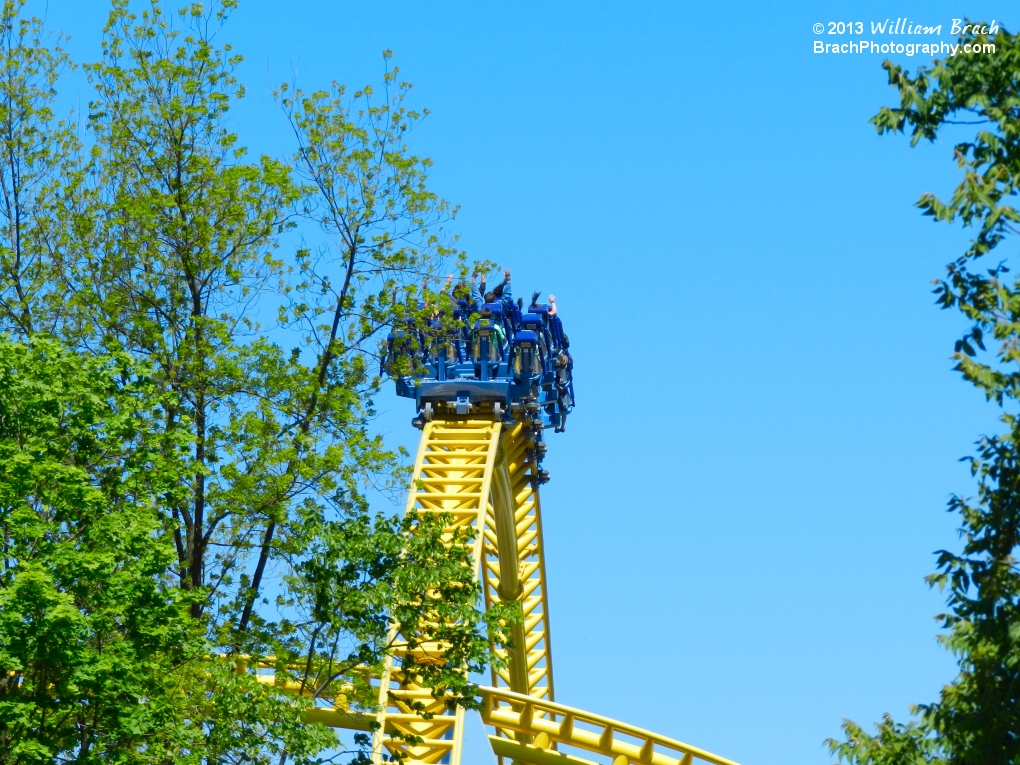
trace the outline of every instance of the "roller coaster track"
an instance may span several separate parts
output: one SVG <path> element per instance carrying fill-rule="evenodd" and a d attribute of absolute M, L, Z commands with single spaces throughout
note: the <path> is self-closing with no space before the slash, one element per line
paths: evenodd
<path fill-rule="evenodd" d="M 422 516 L 431 512 L 450 519 L 445 533 L 448 544 L 462 544 L 469 537 L 476 576 L 482 578 L 486 609 L 499 602 L 519 601 L 524 621 L 512 627 L 510 649 L 502 652 L 504 668 L 492 671 L 492 687 L 479 687 L 482 721 L 495 731 L 488 739 L 501 764 L 562 765 L 692 765 L 697 762 L 731 765 L 736 763 L 687 744 L 616 721 L 557 703 L 554 699 L 548 601 L 545 584 L 545 561 L 533 431 L 518 419 L 509 425 L 493 417 L 450 416 L 427 422 L 423 428 L 406 507 Z M 374 716 L 347 712 L 341 698 L 334 700 L 334 709 L 319 708 L 308 711 L 305 720 L 335 727 L 374 730 L 373 762 L 401 759 L 408 765 L 461 765 L 465 709 L 450 710 L 443 699 L 434 699 L 429 689 L 400 674 L 397 661 L 405 655 L 408 640 L 398 632 L 392 636 L 395 649 L 378 681 L 380 711 Z M 417 651 L 441 653 L 441 647 L 421 646 Z M 274 683 L 273 675 L 262 675 L 262 682 Z M 429 719 L 413 706 L 423 704 Z"/>

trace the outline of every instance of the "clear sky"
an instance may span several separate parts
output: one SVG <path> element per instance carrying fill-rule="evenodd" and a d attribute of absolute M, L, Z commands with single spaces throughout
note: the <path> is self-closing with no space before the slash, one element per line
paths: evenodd
<path fill-rule="evenodd" d="M 565 434 L 551 437 L 543 497 L 557 699 L 686 741 L 748 765 L 822 765 L 833 761 L 822 745 L 846 716 L 868 725 L 886 711 L 905 719 L 909 703 L 930 701 L 954 673 L 953 659 L 934 642 L 942 597 L 923 583 L 938 548 L 956 545 L 956 519 L 944 511 L 951 492 L 973 493 L 974 485 L 960 459 L 980 433 L 997 430 L 996 411 L 951 371 L 950 354 L 962 321 L 934 307 L 929 284 L 965 247 L 966 233 L 923 218 L 913 206 L 923 191 L 947 192 L 956 182 L 949 141 L 910 150 L 906 138 L 878 138 L 867 120 L 893 97 L 878 55 L 814 55 L 814 41 L 849 42 L 850 37 L 813 34 L 815 23 L 861 20 L 870 41 L 870 23 L 899 18 L 943 28 L 933 40 L 951 42 L 952 18 L 994 19 L 1013 31 L 1020 23 L 1015 4 L 988 0 L 867 2 L 383 2 L 243 0 L 225 33 L 246 59 L 239 73 L 250 89 L 234 126 L 252 149 L 283 155 L 289 135 L 268 91 L 285 79 L 311 89 L 335 80 L 354 86 L 379 81 L 384 48 L 415 86 L 413 102 L 433 112 L 414 137 L 414 149 L 435 159 L 435 189 L 462 207 L 456 227 L 469 254 L 511 267 L 519 295 L 534 288 L 555 293 L 572 343 L 578 405 Z M 70 52 L 79 59 L 95 57 L 106 4 L 98 0 L 51 0 L 34 5 L 71 36 Z M 379 426 L 411 447 L 410 403 L 386 392 Z M 466 765 L 492 762 L 479 722 L 471 720 Z M 913 67 L 931 61 L 923 55 L 893 57 Z"/>

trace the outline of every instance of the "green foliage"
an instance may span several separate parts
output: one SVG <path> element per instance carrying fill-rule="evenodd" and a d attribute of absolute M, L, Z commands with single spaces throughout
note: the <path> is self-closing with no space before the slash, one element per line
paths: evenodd
<path fill-rule="evenodd" d="M 0 309 L 7 323 L 23 334 L 53 330 L 53 321 L 64 315 L 55 269 L 59 266 L 50 255 L 67 231 L 63 220 L 53 212 L 61 205 L 64 188 L 61 178 L 71 172 L 79 149 L 72 122 L 57 120 L 52 107 L 58 75 L 70 65 L 65 53 L 45 47 L 41 25 L 37 20 L 18 17 L 24 0 L 4 0 L 0 16 L 0 153 L 4 159 L 0 163 Z"/>
<path fill-rule="evenodd" d="M 937 221 L 958 221 L 977 231 L 967 251 L 947 268 L 947 277 L 936 282 L 937 302 L 944 308 L 957 308 L 971 323 L 955 347 L 956 370 L 1002 409 L 1006 433 L 982 438 L 969 464 L 978 481 L 978 498 L 952 497 L 948 510 L 961 514 L 962 551 L 940 551 L 937 572 L 927 578 L 930 585 L 948 591 L 948 612 L 938 617 L 946 631 L 939 639 L 957 656 L 960 670 L 954 681 L 943 688 L 938 701 L 914 708 L 916 720 L 904 726 L 886 717 L 872 737 L 848 720 L 846 742 L 829 741 L 832 751 L 851 763 L 883 765 L 906 763 L 1020 763 L 1020 568 L 1016 559 L 1020 540 L 1020 418 L 1020 281 L 1006 277 L 1011 267 L 1007 258 L 987 268 L 981 260 L 1017 230 L 1020 217 L 1014 203 L 1020 189 L 1020 84 L 1014 76 L 1020 64 L 1020 37 L 1002 30 L 994 37 L 995 55 L 961 55 L 919 70 L 914 76 L 886 61 L 890 82 L 900 93 L 900 107 L 882 109 L 872 120 L 880 133 L 911 131 L 913 145 L 923 138 L 932 141 L 955 125 L 981 125 L 974 136 L 955 145 L 954 155 L 963 177 L 947 203 L 929 192 L 922 196 L 917 206 Z M 966 35 L 960 42 L 985 42 L 982 36 Z M 986 350 L 989 338 L 996 343 Z"/>
<path fill-rule="evenodd" d="M 895 723 L 887 713 L 877 725 L 876 735 L 869 735 L 860 726 L 849 720 L 845 721 L 843 727 L 847 737 L 843 742 L 829 741 L 830 751 L 838 755 L 840 759 L 860 765 L 942 765 L 946 762 L 942 745 L 926 723 L 910 722 L 906 724 Z"/>
<path fill-rule="evenodd" d="M 354 708 L 372 709 L 378 699 L 358 667 L 378 667 L 390 651 L 394 621 L 418 631 L 416 641 L 448 644 L 447 661 L 412 668 L 461 705 L 475 702 L 464 668 L 480 669 L 489 659 L 487 632 L 499 640 L 501 612 L 484 619 L 477 609 L 479 589 L 463 545 L 443 545 L 440 520 L 378 515 L 369 511 L 366 491 L 401 492 L 409 480 L 404 458 L 371 432 L 380 332 L 389 325 L 425 324 L 449 299 L 439 277 L 449 269 L 466 278 L 467 264 L 442 228 L 457 212 L 428 187 L 429 160 L 412 155 L 406 144 L 410 129 L 425 116 L 402 105 L 410 87 L 387 68 L 380 101 L 369 86 L 348 97 L 341 86 L 308 95 L 283 85 L 277 97 L 298 144 L 292 161 L 251 157 L 229 125 L 230 110 L 245 93 L 234 73 L 241 58 L 215 41 L 235 3 L 191 4 L 169 14 L 157 0 L 135 14 L 126 0 L 112 0 L 101 60 L 84 66 L 95 91 L 85 122 L 88 152 L 74 139 L 74 126 L 53 117 L 59 73 L 70 64 L 61 50 L 44 46 L 38 21 L 21 21 L 19 2 L 4 5 L 5 60 L 0 85 L 5 154 L 0 159 L 0 182 L 21 190 L 0 207 L 2 274 L 0 285 L 0 327 L 36 347 L 50 335 L 79 352 L 145 363 L 153 438 L 188 444 L 176 457 L 173 490 L 146 500 L 144 532 L 159 543 L 162 587 L 172 582 L 211 658 L 184 665 L 175 687 L 144 695 L 179 724 L 163 743 L 152 737 L 123 756 L 156 761 L 266 761 L 283 756 L 302 761 L 336 740 L 331 731 L 296 723 L 302 702 L 276 695 L 230 657 L 273 658 L 278 670 L 321 697 L 342 691 Z M 317 232 L 323 244 L 279 255 L 289 237 Z"/>
<path fill-rule="evenodd" d="M 0 762 L 52 762 L 75 750 L 80 762 L 95 762 L 173 727 L 160 705 L 141 702 L 175 692 L 177 669 L 203 653 L 204 639 L 186 614 L 186 597 L 165 575 L 175 559 L 172 545 L 151 508 L 176 492 L 185 462 L 182 438 L 162 433 L 154 420 L 162 407 L 161 394 L 150 379 L 137 375 L 128 357 L 84 357 L 38 337 L 31 347 L 0 338 L 0 527 L 4 536 L 0 577 Z"/>
<path fill-rule="evenodd" d="M 406 277 L 436 277 L 458 253 L 446 244 L 440 226 L 457 212 L 427 187 L 427 173 L 432 161 L 410 154 L 405 143 L 409 133 L 429 113 L 409 110 L 403 105 L 412 85 L 397 81 L 399 68 L 384 73 L 382 99 L 368 86 L 348 98 L 345 87 L 334 82 L 331 89 L 307 94 L 286 84 L 275 94 L 290 123 L 299 147 L 294 159 L 296 171 L 307 184 L 313 204 L 309 212 L 335 244 L 331 251 L 299 251 L 298 260 L 302 274 L 318 294 L 328 295 L 326 303 L 295 302 L 285 316 L 292 321 L 304 321 L 312 327 L 322 316 L 335 317 L 337 305 L 343 307 L 339 336 L 348 347 L 360 347 L 397 316 L 404 319 L 417 315 L 417 298 L 433 303 L 448 297 L 429 290 L 426 282 L 420 295 L 415 293 L 416 283 Z M 339 279 L 330 279 L 331 270 L 339 273 Z M 386 50 L 384 60 L 388 62 L 392 55 Z"/>
<path fill-rule="evenodd" d="M 72 352 L 45 338 L 34 337 L 30 346 L 0 338 L 0 525 L 3 541 L 0 581 L 0 763 L 206 762 L 242 756 L 251 762 L 266 761 L 267 744 L 289 750 L 299 763 L 335 740 L 331 733 L 300 724 L 300 712 L 309 703 L 259 683 L 253 675 L 236 673 L 234 662 L 210 657 L 204 621 L 189 615 L 196 592 L 181 589 L 173 572 L 176 552 L 158 508 L 176 500 L 189 464 L 190 435 L 183 429 L 167 432 L 160 421 L 169 402 L 152 377 L 124 354 L 97 356 Z"/>

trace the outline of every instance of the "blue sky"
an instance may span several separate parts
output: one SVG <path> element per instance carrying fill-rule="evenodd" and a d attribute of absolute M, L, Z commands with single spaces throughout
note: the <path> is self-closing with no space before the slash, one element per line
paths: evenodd
<path fill-rule="evenodd" d="M 893 97 L 878 55 L 813 55 L 813 40 L 848 41 L 811 32 L 814 23 L 896 19 L 942 26 L 946 42 L 953 17 L 981 18 L 1016 28 L 1016 11 L 1000 2 L 809 2 L 684 4 L 663 2 L 569 3 L 368 2 L 243 0 L 225 33 L 246 59 L 239 72 L 250 91 L 234 125 L 254 151 L 283 154 L 288 132 L 268 93 L 278 82 L 295 78 L 302 87 L 378 82 L 385 48 L 415 87 L 413 102 L 433 112 L 414 136 L 414 150 L 435 160 L 434 187 L 462 207 L 456 226 L 468 255 L 512 267 L 516 289 L 555 292 L 574 351 L 578 406 L 565 434 L 552 437 L 547 464 L 554 479 L 543 490 L 556 690 L 559 700 L 675 737 L 748 765 L 832 763 L 822 744 L 846 716 L 868 725 L 886 711 L 905 719 L 909 703 L 930 701 L 954 673 L 954 661 L 934 641 L 942 597 L 923 584 L 939 548 L 956 545 L 955 519 L 944 511 L 951 492 L 973 493 L 973 482 L 960 462 L 980 433 L 997 430 L 996 411 L 951 371 L 950 353 L 962 321 L 934 307 L 929 283 L 964 249 L 967 233 L 923 218 L 913 206 L 922 192 L 951 190 L 955 177 L 949 141 L 910 150 L 906 138 L 877 137 L 867 119 Z M 49 0 L 49 23 L 68 32 L 76 59 L 95 57 L 106 4 L 95 0 Z M 413 447 L 410 404 L 386 393 L 379 427 Z M 491 763 L 479 722 L 471 721 L 466 763 Z M 893 57 L 914 68 L 931 57 Z"/>

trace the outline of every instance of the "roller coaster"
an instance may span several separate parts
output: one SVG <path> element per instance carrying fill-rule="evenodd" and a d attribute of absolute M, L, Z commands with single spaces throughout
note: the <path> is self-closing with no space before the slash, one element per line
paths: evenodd
<path fill-rule="evenodd" d="M 425 332 L 410 325 L 390 331 L 381 370 L 395 381 L 398 395 L 416 401 L 415 427 L 422 429 L 405 510 L 447 519 L 447 540 L 470 538 L 475 576 L 481 578 L 486 610 L 498 603 L 518 602 L 523 619 L 510 627 L 509 648 L 494 648 L 503 661 L 491 671 L 491 686 L 478 686 L 482 721 L 492 732 L 488 739 L 500 765 L 512 763 L 535 765 L 692 765 L 696 762 L 736 764 L 692 745 L 556 702 L 554 695 L 552 650 L 539 487 L 550 479 L 542 466 L 547 428 L 562 431 L 574 405 L 573 368 L 568 339 L 554 305 L 513 303 L 508 290 L 458 300 L 451 316 L 435 319 Z M 379 689 L 377 715 L 350 713 L 339 697 L 332 707 L 308 710 L 305 720 L 335 727 L 373 731 L 373 763 L 401 761 L 409 765 L 461 765 L 465 708 L 453 708 L 399 669 L 402 639 L 397 633 L 394 652 L 376 683 Z"/>

